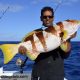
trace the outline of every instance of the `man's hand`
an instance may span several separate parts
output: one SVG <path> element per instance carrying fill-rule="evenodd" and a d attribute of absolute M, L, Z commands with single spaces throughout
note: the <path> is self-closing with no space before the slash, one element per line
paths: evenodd
<path fill-rule="evenodd" d="M 70 39 L 75 38 L 77 33 L 76 31 L 73 35 L 71 35 Z"/>
<path fill-rule="evenodd" d="M 24 55 L 26 52 L 27 51 L 25 47 L 24 46 L 20 46 L 18 50 L 19 53 Z"/>
<path fill-rule="evenodd" d="M 67 42 L 62 43 L 60 46 L 61 49 L 65 52 L 69 52 L 71 49 L 71 45 L 69 41 L 65 41 Z"/>

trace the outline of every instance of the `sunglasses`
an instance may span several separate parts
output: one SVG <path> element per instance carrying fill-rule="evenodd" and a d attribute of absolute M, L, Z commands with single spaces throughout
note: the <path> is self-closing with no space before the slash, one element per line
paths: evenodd
<path fill-rule="evenodd" d="M 52 16 L 42 16 L 43 19 L 52 18 L 54 17 Z"/>

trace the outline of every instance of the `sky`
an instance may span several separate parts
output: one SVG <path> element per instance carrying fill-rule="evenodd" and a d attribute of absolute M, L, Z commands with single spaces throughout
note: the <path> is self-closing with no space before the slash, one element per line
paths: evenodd
<path fill-rule="evenodd" d="M 42 8 L 46 6 L 49 6 L 53 8 L 55 12 L 55 16 L 54 23 L 68 19 L 73 19 L 80 20 L 80 0 L 0 0 L 0 41 L 21 41 L 27 33 L 31 32 L 32 30 L 37 29 L 41 27 L 42 27 L 42 22 L 40 20 L 40 13 Z M 79 29 L 75 38 L 71 40 L 74 41 L 80 41 L 80 29 Z M 59 6 L 57 9 L 58 4 Z"/>

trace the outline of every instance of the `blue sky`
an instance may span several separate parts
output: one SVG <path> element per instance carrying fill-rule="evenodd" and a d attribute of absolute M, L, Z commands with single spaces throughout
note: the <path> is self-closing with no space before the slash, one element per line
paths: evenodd
<path fill-rule="evenodd" d="M 47 6 L 51 6 L 55 10 L 57 5 L 60 3 L 62 4 L 58 7 L 58 8 L 55 13 L 55 18 L 54 22 L 57 23 L 55 22 L 62 21 L 68 19 L 75 19 L 80 20 L 80 0 L 0 0 L 0 17 L 1 17 L 3 12 L 9 7 L 9 8 L 2 18 L 0 20 L 0 41 L 21 41 L 24 36 L 29 32 L 35 29 L 42 27 L 42 24 L 40 20 L 40 10 L 43 8 L 41 7 Z M 72 41 L 80 41 L 80 28 L 77 33 L 77 34 L 76 38 L 72 39 Z"/>

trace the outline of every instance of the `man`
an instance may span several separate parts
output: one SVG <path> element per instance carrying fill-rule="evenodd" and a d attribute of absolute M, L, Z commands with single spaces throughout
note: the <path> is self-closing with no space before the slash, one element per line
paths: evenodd
<path fill-rule="evenodd" d="M 64 80 L 64 59 L 68 57 L 70 53 L 71 49 L 71 47 L 70 40 L 67 41 L 61 45 L 67 46 L 66 47 L 66 49 L 65 49 L 62 47 L 61 46 L 54 50 L 46 53 L 41 53 L 35 61 L 34 65 L 33 66 L 31 80 Z M 50 7 L 45 7 L 41 10 L 41 14 L 40 18 L 42 22 L 42 24 L 45 28 L 45 29 L 49 27 L 53 26 L 54 14 L 54 12 L 52 8 Z M 26 51 L 26 50 L 22 45 L 19 49 L 20 54 L 21 53 L 25 53 Z M 43 27 L 42 30 L 44 29 Z"/>

